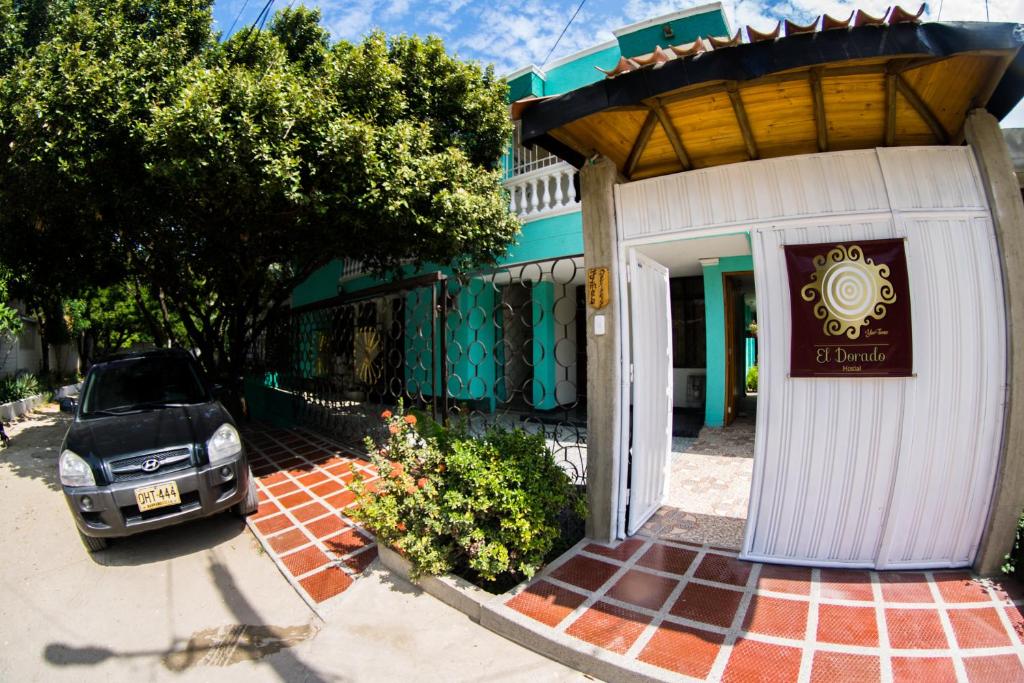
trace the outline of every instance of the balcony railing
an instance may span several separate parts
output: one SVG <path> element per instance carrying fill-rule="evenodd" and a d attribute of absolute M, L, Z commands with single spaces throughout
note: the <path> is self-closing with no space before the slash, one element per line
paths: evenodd
<path fill-rule="evenodd" d="M 574 177 L 577 170 L 567 163 L 563 162 L 510 178 L 504 183 L 510 194 L 510 210 L 524 222 L 566 213 L 578 210 L 579 206 L 574 187 Z"/>

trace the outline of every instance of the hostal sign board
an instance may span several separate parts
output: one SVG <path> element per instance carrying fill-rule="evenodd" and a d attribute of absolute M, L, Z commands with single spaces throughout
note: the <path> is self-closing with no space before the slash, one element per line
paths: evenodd
<path fill-rule="evenodd" d="M 903 239 L 785 246 L 792 314 L 791 365 L 790 375 L 796 377 L 846 377 L 910 376 L 912 372 L 912 339 L 908 277 Z"/>

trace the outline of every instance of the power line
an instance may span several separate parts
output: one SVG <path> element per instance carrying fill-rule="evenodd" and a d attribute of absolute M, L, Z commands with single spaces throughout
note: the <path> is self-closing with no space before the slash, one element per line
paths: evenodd
<path fill-rule="evenodd" d="M 266 14 L 275 0 L 267 0 L 267 1 L 254 21 L 249 27 L 245 37 L 243 40 L 243 45 L 246 44 L 256 28 L 256 24 L 260 23 L 260 30 L 262 30 L 261 18 L 265 22 Z"/>
<path fill-rule="evenodd" d="M 263 27 L 269 14 L 269 11 L 275 0 L 268 0 L 260 14 L 258 15 L 254 25 L 258 22 L 259 24 L 259 30 L 263 31 Z"/>
<path fill-rule="evenodd" d="M 548 61 L 564 35 L 577 16 L 587 0 L 581 0 L 581 1 L 576 10 L 563 29 L 552 47 L 549 51 L 544 61 L 541 65 L 541 69 Z"/>
<path fill-rule="evenodd" d="M 232 32 L 240 17 L 245 10 L 248 4 L 249 4 L 249 0 L 245 0 L 241 8 L 237 14 L 226 34 L 227 37 L 230 37 Z"/>

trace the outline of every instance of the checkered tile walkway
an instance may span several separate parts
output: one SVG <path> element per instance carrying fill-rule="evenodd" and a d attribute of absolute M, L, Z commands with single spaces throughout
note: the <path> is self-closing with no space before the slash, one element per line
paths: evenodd
<path fill-rule="evenodd" d="M 254 427 L 243 432 L 252 470 L 257 479 L 260 502 L 259 511 L 248 519 L 248 525 L 285 576 L 312 608 L 321 615 L 331 599 L 343 593 L 377 556 L 375 538 L 345 513 L 353 506 L 355 495 L 347 486 L 358 471 L 370 482 L 378 477 L 375 468 L 367 461 L 354 457 L 342 447 L 316 434 L 299 429 L 282 430 Z"/>
<path fill-rule="evenodd" d="M 1024 592 L 1019 585 L 983 583 L 964 571 L 924 572 L 881 572 L 815 569 L 744 562 L 730 551 L 633 537 L 612 547 L 584 542 L 551 565 L 500 608 L 541 635 L 585 651 L 597 651 L 602 659 L 655 679 L 746 681 L 909 681 L 933 683 L 944 681 L 1024 681 Z"/>

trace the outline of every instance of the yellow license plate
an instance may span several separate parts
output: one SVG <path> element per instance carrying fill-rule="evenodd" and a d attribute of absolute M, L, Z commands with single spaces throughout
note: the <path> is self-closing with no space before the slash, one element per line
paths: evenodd
<path fill-rule="evenodd" d="M 140 511 L 145 511 L 171 505 L 180 504 L 181 500 L 176 482 L 172 481 L 156 485 L 135 489 L 134 493 L 136 498 L 138 507 Z"/>

